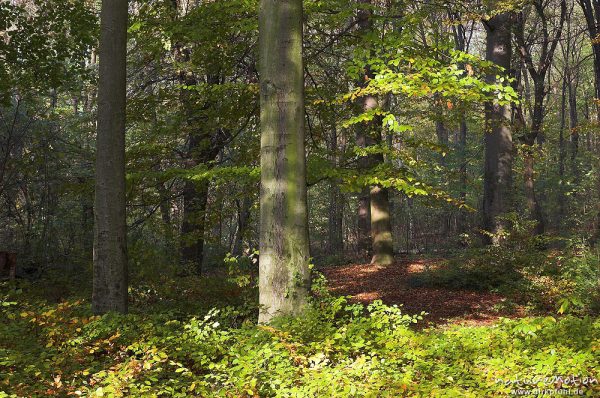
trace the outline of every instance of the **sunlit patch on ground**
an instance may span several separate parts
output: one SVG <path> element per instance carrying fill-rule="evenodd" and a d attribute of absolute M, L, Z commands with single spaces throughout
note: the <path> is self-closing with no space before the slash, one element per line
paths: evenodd
<path fill-rule="evenodd" d="M 336 294 L 351 295 L 352 300 L 366 304 L 379 299 L 388 305 L 400 303 L 408 314 L 418 314 L 424 311 L 428 313 L 424 323 L 435 324 L 457 323 L 469 325 L 483 325 L 492 323 L 500 317 L 518 317 L 522 315 L 522 309 L 518 307 L 508 310 L 501 304 L 507 299 L 499 294 L 487 292 L 413 286 L 409 282 L 411 277 L 438 266 L 442 259 L 419 258 L 421 259 L 401 259 L 392 266 L 381 266 L 370 264 L 354 264 L 332 267 L 327 267 L 320 270 L 325 275 L 329 282 L 330 290 Z"/>

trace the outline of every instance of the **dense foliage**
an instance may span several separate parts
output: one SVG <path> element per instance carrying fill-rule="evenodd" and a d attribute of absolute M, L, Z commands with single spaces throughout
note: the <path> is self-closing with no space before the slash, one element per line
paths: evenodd
<path fill-rule="evenodd" d="M 586 396 L 596 396 L 600 390 L 597 382 L 583 382 L 583 377 L 598 377 L 599 362 L 600 324 L 597 319 L 588 317 L 558 316 L 501 320 L 493 326 L 458 326 L 418 330 L 422 317 L 403 314 L 402 309 L 375 302 L 366 307 L 348 302 L 347 298 L 328 295 L 320 278 L 311 307 L 302 318 L 283 318 L 267 326 L 255 324 L 256 308 L 242 303 L 254 294 L 252 290 L 221 279 L 199 279 L 192 277 L 177 281 L 177 288 L 168 280 L 132 287 L 133 307 L 129 315 L 91 316 L 88 300 L 70 295 L 58 304 L 49 296 L 52 286 L 33 284 L 14 292 L 3 286 L 1 333 L 2 360 L 0 364 L 2 396 L 140 396 L 198 397 L 211 396 L 343 397 L 384 396 L 472 397 L 503 396 L 518 388 L 530 388 L 508 381 L 536 379 L 534 386 L 544 388 L 578 388 Z M 229 301 L 210 302 L 214 296 L 229 297 Z M 568 382 L 567 377 L 581 377 L 577 385 Z"/>

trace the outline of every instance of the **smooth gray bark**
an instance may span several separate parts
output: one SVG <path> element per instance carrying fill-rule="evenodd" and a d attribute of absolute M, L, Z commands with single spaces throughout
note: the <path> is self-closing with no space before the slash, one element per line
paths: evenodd
<path fill-rule="evenodd" d="M 259 8 L 259 54 L 261 125 L 261 169 L 259 299 L 260 306 L 259 323 L 269 322 L 274 316 L 297 314 L 303 310 L 307 300 L 310 282 L 305 153 L 304 108 L 304 75 L 302 53 L 302 0 L 261 0 Z"/>
<path fill-rule="evenodd" d="M 496 102 L 487 102 L 485 106 L 486 125 L 485 140 L 484 192 L 483 205 L 483 228 L 487 233 L 484 237 L 487 243 L 497 244 L 499 235 L 505 227 L 499 217 L 509 209 L 512 184 L 512 174 L 513 152 L 512 132 L 510 123 L 511 117 L 511 110 L 509 105 L 501 105 Z M 514 18 L 510 12 L 494 15 L 486 24 L 487 35 L 486 52 L 486 59 L 503 68 L 506 74 L 510 72 L 512 50 L 511 43 L 511 25 Z M 496 83 L 496 73 L 487 76 L 488 83 Z"/>
<path fill-rule="evenodd" d="M 126 45 L 128 8 L 126 0 L 102 0 L 99 54 L 98 111 L 96 155 L 95 230 L 92 310 L 96 315 L 112 311 L 127 313 L 128 291 L 126 229 L 125 161 L 126 75 Z"/>
<path fill-rule="evenodd" d="M 371 263 L 375 264 L 386 265 L 393 263 L 393 242 L 391 221 L 388 189 L 380 186 L 372 186 L 367 190 L 363 190 L 363 194 L 369 192 L 368 203 L 365 196 L 359 198 L 359 249 L 364 246 L 363 235 L 366 231 L 364 223 L 368 217 L 370 221 L 371 243 L 372 254 Z M 365 147 L 382 144 L 382 120 L 380 116 L 375 116 L 373 120 L 358 126 L 357 137 L 357 142 L 359 146 Z M 373 16 L 370 7 L 359 8 L 358 15 L 358 26 L 361 34 L 366 36 L 373 31 Z M 373 111 L 380 107 L 379 100 L 375 95 L 365 95 L 359 98 L 360 112 L 366 112 Z M 379 153 L 362 158 L 359 166 L 364 169 L 370 169 L 384 162 L 383 154 Z M 359 82 L 359 86 L 366 87 L 369 81 L 375 77 L 369 65 L 365 65 L 364 73 Z M 372 0 L 358 0 L 367 6 L 372 4 Z M 369 205 L 368 215 L 363 207 Z"/>

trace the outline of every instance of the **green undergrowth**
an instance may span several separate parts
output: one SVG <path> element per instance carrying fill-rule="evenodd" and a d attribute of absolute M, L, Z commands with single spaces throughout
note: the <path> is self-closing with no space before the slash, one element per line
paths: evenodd
<path fill-rule="evenodd" d="M 272 397 L 472 397 L 505 396 L 517 387 L 517 380 L 533 379 L 539 387 L 556 388 L 560 385 L 551 377 L 581 376 L 579 388 L 588 396 L 599 396 L 600 390 L 594 380 L 583 383 L 585 377 L 600 377 L 600 322 L 599 318 L 567 316 L 528 318 L 517 320 L 502 319 L 494 325 L 477 327 L 451 326 L 420 330 L 411 326 L 421 321 L 421 316 L 407 316 L 397 307 L 375 302 L 366 307 L 326 293 L 322 279 L 318 277 L 313 302 L 302 317 L 278 319 L 268 326 L 256 324 L 255 289 L 216 279 L 192 278 L 132 287 L 131 313 L 127 315 L 110 314 L 100 317 L 91 315 L 89 301 L 74 296 L 56 304 L 39 296 L 40 284 L 25 286 L 17 290 L 3 285 L 0 328 L 0 397 L 80 396 L 85 397 Z"/>
<path fill-rule="evenodd" d="M 511 214 L 508 218 L 511 222 L 511 229 L 505 233 L 501 245 L 481 248 L 469 249 L 418 274 L 413 275 L 409 282 L 414 287 L 425 286 L 461 290 L 489 291 L 499 293 L 508 298 L 508 303 L 523 305 L 531 314 L 564 313 L 600 315 L 600 253 L 598 247 L 591 247 L 583 242 L 546 236 L 531 237 L 530 226 L 527 222 L 518 223 Z"/>

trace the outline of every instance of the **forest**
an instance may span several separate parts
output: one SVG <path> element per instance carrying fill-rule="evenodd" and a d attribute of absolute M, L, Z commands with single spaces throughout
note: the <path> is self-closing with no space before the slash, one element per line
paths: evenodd
<path fill-rule="evenodd" d="M 0 398 L 71 397 L 414 397 L 600 396 L 600 0 L 0 0 Z"/>

